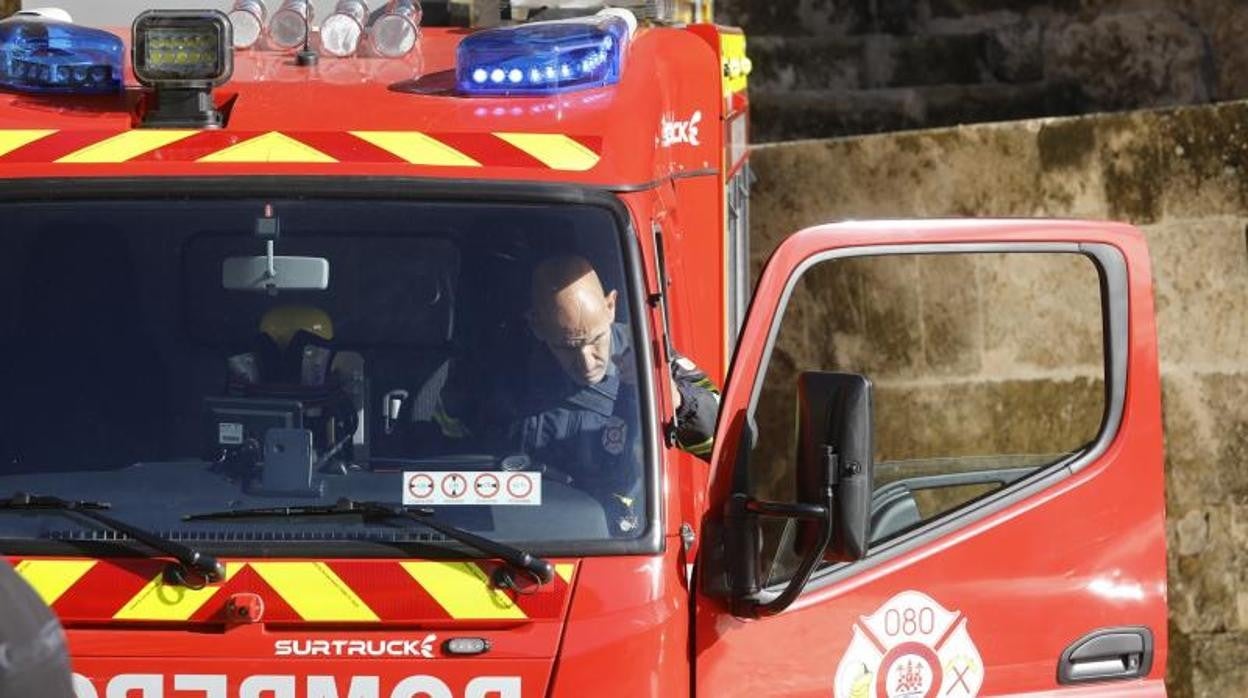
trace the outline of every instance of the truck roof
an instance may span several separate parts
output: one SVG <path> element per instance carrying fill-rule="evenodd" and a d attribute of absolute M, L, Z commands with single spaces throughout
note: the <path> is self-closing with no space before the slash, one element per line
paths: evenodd
<path fill-rule="evenodd" d="M 548 96 L 500 97 L 461 96 L 454 91 L 455 51 L 466 29 L 426 28 L 417 49 L 402 59 L 322 57 L 315 67 L 297 66 L 290 52 L 237 50 L 232 79 L 213 93 L 227 117 L 226 127 L 214 130 L 164 130 L 139 128 L 137 118 L 144 95 L 130 71 L 124 95 L 92 97 L 0 92 L 0 179 L 36 177 L 274 175 L 361 175 L 566 182 L 612 187 L 633 187 L 682 172 L 715 169 L 722 153 L 720 61 L 712 44 L 693 30 L 642 27 L 632 41 L 621 81 L 617 85 Z M 674 145 L 662 132 L 673 123 L 694 121 L 693 137 Z M 129 31 L 112 29 L 128 40 Z"/>

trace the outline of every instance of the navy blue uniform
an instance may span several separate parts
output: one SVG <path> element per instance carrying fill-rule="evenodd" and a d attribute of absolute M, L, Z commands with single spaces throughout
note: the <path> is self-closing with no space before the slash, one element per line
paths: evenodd
<path fill-rule="evenodd" d="M 627 535 L 644 525 L 644 512 L 639 511 L 645 483 L 642 469 L 643 455 L 632 344 L 626 326 L 617 323 L 612 325 L 612 354 L 604 379 L 587 387 L 574 382 L 543 348 L 538 348 L 527 376 L 527 389 L 512 398 L 512 405 L 517 411 L 510 430 L 513 446 L 545 468 L 556 478 L 566 477 L 571 485 L 589 493 L 607 508 L 609 524 L 614 535 Z"/>
<path fill-rule="evenodd" d="M 469 385 L 481 375 L 449 377 L 444 372 L 437 382 L 420 390 L 416 420 L 436 423 L 444 437 L 505 453 L 527 454 L 532 467 L 591 495 L 605 507 L 612 534 L 625 537 L 644 527 L 644 456 L 635 371 L 637 364 L 628 325 L 613 323 L 611 330 L 611 357 L 603 380 L 586 387 L 570 378 L 545 346 L 534 343 L 527 358 L 518 362 L 524 369 L 502 370 L 502 386 Z M 683 403 L 677 414 L 676 444 L 681 448 L 705 460 L 710 456 L 719 397 L 712 382 L 688 360 L 681 357 L 673 368 L 673 377 Z"/>

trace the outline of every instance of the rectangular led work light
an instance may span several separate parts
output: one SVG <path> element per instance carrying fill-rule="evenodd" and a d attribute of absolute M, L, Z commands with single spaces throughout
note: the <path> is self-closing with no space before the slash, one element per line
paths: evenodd
<path fill-rule="evenodd" d="M 174 127 L 221 127 L 223 116 L 215 109 L 211 89 L 227 82 L 233 71 L 233 47 L 232 28 L 226 14 L 215 10 L 189 11 L 153 10 L 138 15 L 133 26 L 132 59 L 135 74 L 141 84 L 153 89 L 155 100 L 142 119 L 145 126 Z"/>

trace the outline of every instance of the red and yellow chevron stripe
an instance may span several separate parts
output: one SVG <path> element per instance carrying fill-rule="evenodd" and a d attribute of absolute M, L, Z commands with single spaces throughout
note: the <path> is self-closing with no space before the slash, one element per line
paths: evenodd
<path fill-rule="evenodd" d="M 602 138 L 540 133 L 431 133 L 411 131 L 294 132 L 279 131 L 247 132 L 216 130 L 61 131 L 42 129 L 0 129 L 0 165 L 30 163 L 98 165 L 132 162 L 207 163 L 276 163 L 299 164 L 373 163 L 464 168 L 499 167 L 540 168 L 562 171 L 583 172 L 595 168 L 601 159 Z"/>
<path fill-rule="evenodd" d="M 576 570 L 576 563 L 557 562 L 554 582 L 522 595 L 496 588 L 488 581 L 496 563 L 482 562 L 398 560 L 345 560 L 323 561 L 256 560 L 227 562 L 225 581 L 196 591 L 163 583 L 165 561 L 149 559 L 117 559 L 97 560 L 40 558 L 12 560 L 18 573 L 28 581 L 65 622 L 118 621 L 224 623 L 227 602 L 234 593 L 256 593 L 265 603 L 265 622 L 394 623 L 453 621 L 521 621 L 559 618 L 564 611 Z"/>

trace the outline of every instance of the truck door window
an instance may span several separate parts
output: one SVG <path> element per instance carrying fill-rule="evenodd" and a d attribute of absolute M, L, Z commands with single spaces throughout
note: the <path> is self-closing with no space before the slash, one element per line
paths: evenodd
<path fill-rule="evenodd" d="M 923 526 L 974 501 L 1066 460 L 1097 439 L 1106 408 L 1101 288 L 1097 268 L 1090 259 L 1075 253 L 1017 253 L 900 255 L 834 259 L 814 266 L 802 276 L 786 309 L 755 413 L 760 437 L 750 460 L 750 488 L 760 499 L 793 500 L 795 376 L 808 369 L 866 374 L 874 384 L 876 461 L 872 540 L 873 546 Z M 768 528 L 768 550 L 776 551 L 770 579 L 780 581 L 791 569 L 782 522 Z"/>

